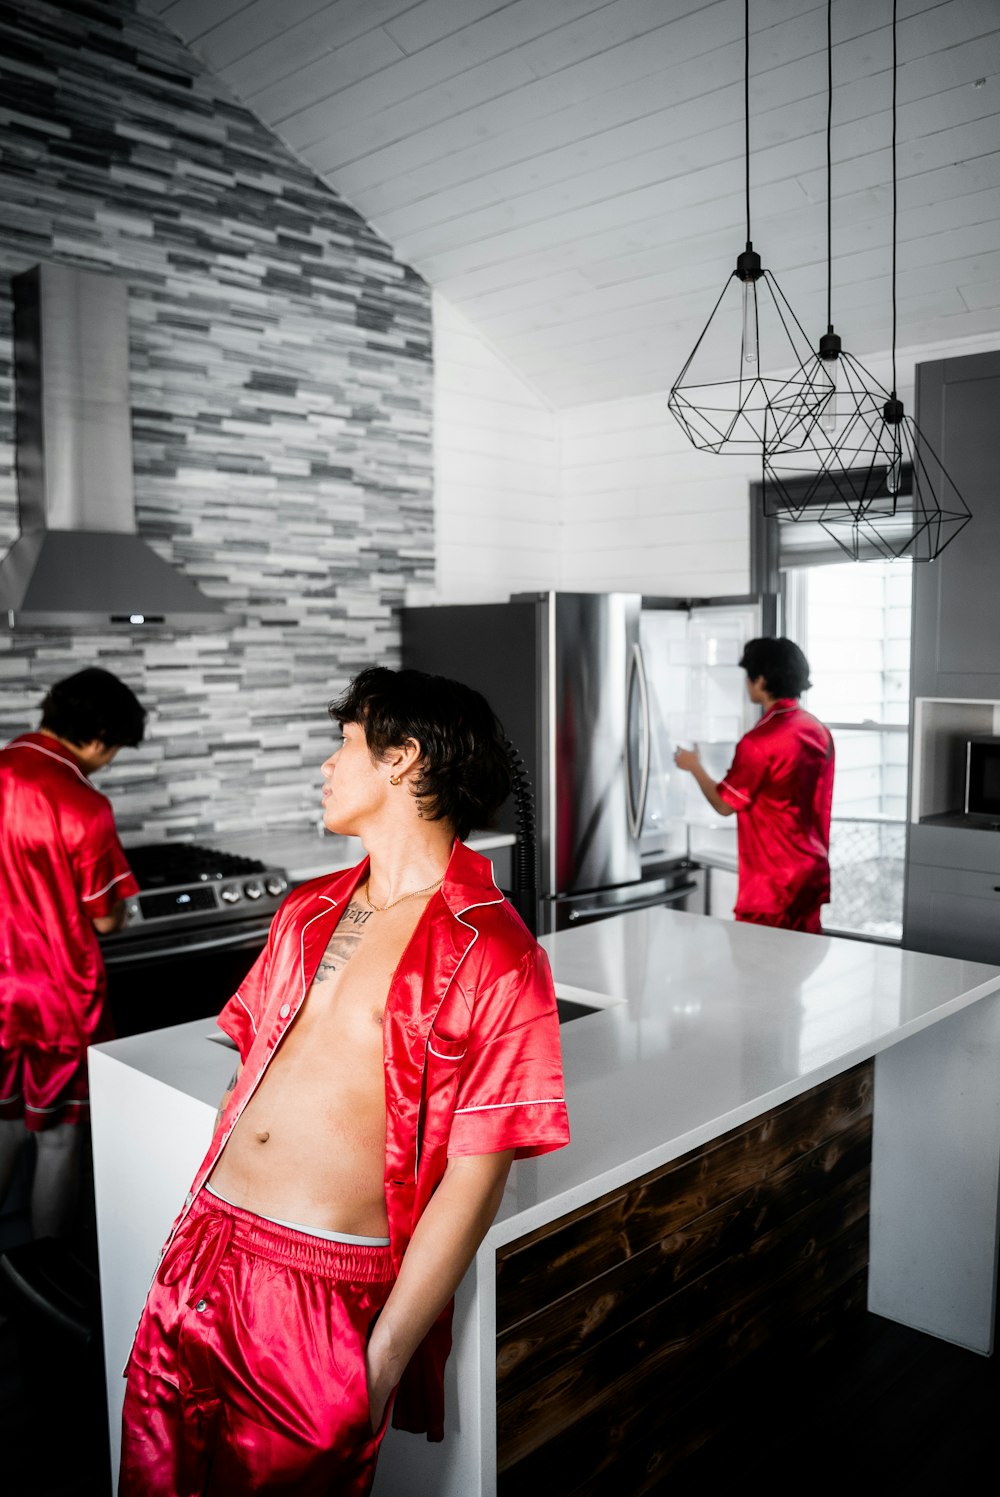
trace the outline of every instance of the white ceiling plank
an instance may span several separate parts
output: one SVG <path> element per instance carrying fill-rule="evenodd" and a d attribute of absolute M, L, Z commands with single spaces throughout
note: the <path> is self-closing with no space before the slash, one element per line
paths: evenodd
<path fill-rule="evenodd" d="M 573 139 L 575 133 L 591 134 L 595 115 L 601 114 L 608 96 L 620 95 L 613 106 L 631 118 L 621 91 L 645 79 L 650 91 L 648 101 L 641 103 L 637 113 L 649 113 L 669 97 L 704 96 L 717 86 L 714 81 L 708 86 L 704 72 L 692 79 L 689 64 L 698 56 L 706 57 L 713 81 L 718 63 L 726 80 L 742 77 L 743 53 L 741 40 L 722 47 L 725 35 L 742 33 L 732 18 L 733 8 L 722 0 L 721 13 L 727 32 L 706 31 L 703 16 L 683 16 L 644 37 L 614 47 L 609 53 L 585 61 L 547 78 L 536 78 L 530 48 L 519 53 L 529 66 L 526 84 L 498 107 L 495 101 L 475 102 L 463 112 L 461 124 L 469 141 L 486 141 L 506 135 L 514 123 L 521 129 L 533 119 L 546 118 L 552 128 L 559 128 L 554 116 L 567 107 L 581 112 L 566 140 Z M 425 140 L 411 127 L 406 135 L 374 153 L 372 140 L 358 168 L 355 189 L 389 176 L 404 175 L 418 165 L 452 154 L 459 143 L 453 134 L 442 140 L 439 132 Z M 805 16 L 781 32 L 781 45 L 772 49 L 779 62 L 815 49 L 814 24 Z M 338 159 L 327 158 L 321 151 L 315 158 L 320 170 L 347 165 L 343 147 L 338 147 Z"/>
<path fill-rule="evenodd" d="M 365 32 L 347 44 L 324 47 L 317 43 L 311 51 L 309 64 L 295 65 L 291 57 L 277 55 L 272 63 L 272 55 L 277 49 L 260 49 L 226 69 L 234 90 L 256 110 L 279 126 L 286 116 L 303 112 L 334 94 L 349 92 L 352 87 L 374 86 L 378 77 L 406 55 L 383 27 Z"/>
<path fill-rule="evenodd" d="M 553 111 L 572 106 L 581 106 L 586 118 L 582 134 L 590 134 L 608 91 L 646 79 L 662 87 L 653 105 L 669 98 L 700 53 L 704 67 L 697 72 L 697 93 L 707 98 L 716 86 L 717 67 L 723 67 L 722 79 L 742 79 L 743 63 L 742 28 L 733 18 L 739 9 L 727 4 L 722 15 L 732 21 L 731 30 L 739 39 L 721 50 L 719 31 L 707 34 L 713 48 L 705 54 L 706 36 L 697 17 L 686 17 L 633 43 L 619 45 L 606 54 L 529 84 L 498 109 L 495 100 L 464 110 L 462 122 L 470 140 L 493 138 L 502 122 L 522 124 L 534 117 L 550 118 Z M 366 189 L 388 176 L 405 175 L 417 165 L 455 152 L 455 140 L 415 138 L 412 123 L 407 134 L 378 151 L 370 141 L 365 156 L 351 164 L 338 144 L 335 157 L 318 150 L 312 159 L 321 171 L 335 167 L 345 170 L 344 190 Z M 807 13 L 768 33 L 761 39 L 751 78 L 752 91 L 761 88 L 761 80 L 769 70 L 813 53 L 822 53 L 825 31 L 811 6 Z M 870 29 L 871 6 L 859 0 L 837 0 L 858 32 Z M 860 40 L 848 38 L 837 51 L 865 45 L 863 35 Z M 693 36 L 683 34 L 685 24 L 699 27 Z M 921 9 L 937 0 L 914 0 Z M 888 67 L 888 40 L 884 48 L 884 65 Z"/>
<path fill-rule="evenodd" d="M 606 205 L 590 205 L 532 223 L 518 224 L 503 232 L 441 250 L 437 254 L 419 252 L 419 243 L 400 242 L 399 249 L 432 282 L 515 257 L 567 244 L 575 247 L 602 227 L 602 220 L 633 229 L 660 214 L 689 210 L 720 194 L 733 192 L 738 185 L 739 163 L 725 163 L 690 171 L 685 177 L 631 191 L 606 200 Z M 998 116 L 992 115 L 915 140 L 902 140 L 897 149 L 898 172 L 905 175 L 953 160 L 956 141 L 961 138 L 963 147 L 973 144 L 972 154 L 986 153 L 985 141 L 996 149 Z M 853 181 L 887 180 L 890 173 L 889 150 L 871 150 L 873 133 L 860 121 L 857 127 L 847 125 L 840 136 L 841 147 L 848 155 Z M 784 183 L 803 174 L 796 166 L 806 143 L 800 139 L 758 152 L 753 159 L 751 208 L 763 185 Z M 813 151 L 817 145 L 817 137 L 811 137 Z M 974 148 L 984 142 L 981 153 Z M 628 248 L 625 235 L 621 247 Z M 980 95 L 969 90 L 972 99 Z"/>
<path fill-rule="evenodd" d="M 643 305 L 593 319 L 591 323 L 552 324 L 539 333 L 504 339 L 520 366 L 538 371 L 542 357 L 558 362 L 566 356 L 576 357 L 581 349 L 590 348 L 596 358 L 602 355 L 603 343 L 688 319 L 705 321 L 720 287 L 710 286 L 709 292 L 689 284 L 671 286 L 668 296 L 650 297 Z M 939 286 L 969 285 L 991 278 L 1000 262 L 998 223 L 986 223 L 900 243 L 897 258 L 897 281 L 901 299 L 932 293 Z M 891 236 L 887 231 L 884 244 L 842 257 L 834 283 L 833 304 L 835 320 L 842 320 L 843 313 L 889 297 L 891 286 Z M 779 284 L 801 321 L 804 316 L 811 331 L 813 319 L 804 312 L 806 306 L 825 308 L 827 281 L 825 259 L 818 259 L 778 273 Z"/>
<path fill-rule="evenodd" d="M 662 404 L 746 238 L 743 191 L 743 7 L 735 0 L 287 0 L 139 0 L 140 8 L 169 24 L 294 151 L 352 204 L 436 290 L 456 357 L 467 350 L 458 387 L 441 398 L 464 402 L 467 455 L 490 461 L 482 404 L 509 399 L 524 410 L 526 439 L 548 418 L 542 403 L 564 411 L 604 401 Z M 1000 3 L 996 0 L 898 0 L 898 344 L 1000 335 Z M 812 334 L 826 315 L 826 0 L 753 0 L 750 10 L 752 235 L 802 321 Z M 837 0 L 834 9 L 833 312 L 852 350 L 882 358 L 891 333 L 890 0 Z M 665 419 L 676 465 L 684 437 Z M 476 361 L 477 340 L 499 356 Z"/>
<path fill-rule="evenodd" d="M 407 205 L 394 211 L 379 211 L 379 191 L 365 194 L 364 209 L 390 240 L 483 205 L 514 203 L 527 180 L 537 193 L 547 185 L 561 184 L 564 189 L 599 196 L 601 175 L 619 170 L 622 162 L 635 177 L 646 160 L 651 177 L 663 172 L 654 153 L 671 143 L 688 139 L 703 131 L 705 101 L 699 96 L 685 103 L 532 158 L 458 183 L 451 169 L 451 185 L 434 190 L 423 172 L 425 192 L 412 194 Z M 947 87 L 963 86 L 982 76 L 1000 74 L 1000 38 L 999 34 L 948 51 Z M 769 108 L 756 117 L 766 136 L 774 110 L 815 93 L 814 68 L 826 67 L 821 58 L 810 58 L 773 74 Z M 888 78 L 874 87 L 870 78 L 863 76 L 837 87 L 837 136 L 845 122 L 881 115 L 888 95 Z M 946 86 L 926 57 L 900 71 L 899 94 L 901 108 L 930 98 Z M 711 112 L 717 126 L 738 123 L 742 140 L 743 85 L 735 84 L 711 95 Z M 529 138 L 537 140 L 537 132 L 525 132 L 525 146 Z"/>
<path fill-rule="evenodd" d="M 240 96 L 303 68 L 303 60 L 332 54 L 396 17 L 404 0 L 307 0 L 283 0 L 280 6 L 270 0 L 257 1 L 223 25 L 203 33 L 192 45 L 199 55 Z M 395 42 L 392 57 L 404 56 L 403 49 Z"/>
<path fill-rule="evenodd" d="M 383 108 L 379 115 L 356 115 L 340 95 L 323 101 L 290 119 L 275 121 L 273 127 L 293 150 L 301 150 L 322 174 L 328 174 L 331 154 L 344 163 L 357 158 L 381 142 L 395 140 L 415 129 L 462 114 L 472 101 L 506 96 L 530 78 L 526 63 L 512 52 L 465 71 L 449 88 L 431 87 Z M 314 152 L 313 145 L 322 147 Z"/>
<path fill-rule="evenodd" d="M 323 124 L 332 129 L 347 116 L 356 121 L 378 117 L 387 107 L 448 83 L 459 95 L 464 78 L 483 64 L 501 59 L 520 47 L 523 42 L 554 28 L 562 17 L 601 5 L 604 0 L 547 0 L 543 6 L 532 0 L 518 0 L 469 27 L 404 58 L 369 82 L 351 89 L 328 90 L 328 97 L 306 109 L 295 109 L 292 94 L 266 91 L 250 100 L 272 124 L 285 124 L 289 139 L 303 145 L 321 137 Z"/>
<path fill-rule="evenodd" d="M 727 127 L 634 156 L 631 160 L 576 175 L 557 187 L 552 186 L 475 211 L 465 210 L 458 225 L 452 220 L 423 232 L 407 233 L 397 221 L 392 232 L 379 220 L 378 225 L 413 263 L 433 262 L 435 254 L 526 225 L 545 221 L 587 204 L 613 201 L 629 214 L 629 194 L 721 166 L 723 179 L 732 177 L 732 129 Z M 797 175 L 825 152 L 825 134 L 818 129 L 812 100 L 804 99 L 768 112 L 761 120 L 759 134 L 764 142 L 751 156 L 751 187 L 787 175 Z M 995 108 L 996 90 L 962 88 L 900 106 L 896 112 L 899 157 L 912 160 L 923 140 L 951 123 L 970 122 Z M 886 111 L 868 119 L 846 121 L 836 132 L 834 157 L 838 165 L 870 151 L 880 137 L 888 145 L 891 135 L 891 117 Z"/>
<path fill-rule="evenodd" d="M 234 16 L 247 7 L 248 0 L 172 0 L 166 5 L 160 0 L 152 0 L 148 4 L 143 0 L 142 9 L 159 13 L 164 21 L 184 40 L 190 43 L 193 37 L 197 36 L 206 24 L 216 24 Z"/>
<path fill-rule="evenodd" d="M 681 252 L 676 263 L 668 252 L 657 264 L 655 273 L 632 280 L 621 280 L 584 295 L 552 297 L 548 303 L 517 313 L 491 315 L 479 305 L 476 319 L 496 339 L 518 350 L 518 339 L 533 336 L 551 340 L 553 346 L 572 341 L 571 330 L 580 341 L 630 314 L 684 291 L 689 267 L 712 259 L 712 241 L 690 241 L 679 247 Z M 888 193 L 873 212 L 869 194 L 851 200 L 856 212 L 850 221 L 837 205 L 833 284 L 839 288 L 869 271 L 856 260 L 861 250 L 884 251 L 891 243 L 891 201 Z M 952 244 L 989 247 L 1000 231 L 1000 190 L 999 186 L 949 200 L 949 212 L 935 214 L 933 222 L 938 231 L 930 248 L 931 258 L 943 261 L 950 258 L 949 244 L 938 236 L 948 231 Z M 785 265 L 819 261 L 826 266 L 826 210 L 818 207 L 794 223 L 786 216 L 784 233 L 765 233 L 758 242 L 772 244 L 776 254 L 771 268 L 781 277 Z M 928 237 L 928 204 L 938 201 L 932 190 L 924 203 L 899 213 L 898 232 L 901 257 L 909 244 L 918 245 Z M 708 291 L 712 284 L 706 274 L 694 274 L 691 289 Z M 997 178 L 1000 182 L 1000 155 L 995 162 Z"/>
<path fill-rule="evenodd" d="M 519 256 L 501 257 L 488 264 L 458 268 L 449 275 L 442 275 L 437 283 L 460 306 L 466 299 L 493 290 L 522 285 L 537 276 L 552 274 L 556 270 L 577 270 L 586 275 L 592 257 L 601 259 L 643 250 L 656 251 L 684 220 L 670 204 L 661 212 L 623 229 L 615 224 L 611 214 L 586 241 L 570 238 L 557 245 L 544 244 Z M 806 203 L 798 181 L 787 180 L 764 187 L 754 201 L 776 211 L 789 211 Z M 742 200 L 738 192 L 729 197 L 725 215 L 729 238 L 720 237 L 719 266 L 728 269 L 731 256 L 726 247 L 732 238 Z M 700 204 L 698 217 L 689 217 L 686 222 L 692 228 L 699 220 L 704 207 Z"/>
<path fill-rule="evenodd" d="M 423 0 L 423 3 L 399 6 L 401 13 L 389 28 L 394 39 L 408 53 L 414 53 L 461 30 L 490 15 L 508 7 L 513 0 L 463 0 L 457 5 L 454 0 Z"/>

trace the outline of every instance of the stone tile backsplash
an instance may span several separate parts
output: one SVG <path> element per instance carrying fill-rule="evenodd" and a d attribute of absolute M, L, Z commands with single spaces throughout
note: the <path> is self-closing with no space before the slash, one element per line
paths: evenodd
<path fill-rule="evenodd" d="M 118 274 L 129 281 L 131 394 L 138 530 L 157 550 L 239 617 L 228 633 L 0 634 L 0 739 L 35 725 L 39 701 L 50 682 L 94 662 L 124 677 L 151 711 L 147 740 L 138 751 L 125 750 L 98 783 L 111 795 L 125 841 L 217 835 L 267 824 L 305 825 L 318 818 L 319 767 L 332 740 L 325 704 L 358 668 L 373 662 L 398 663 L 397 608 L 407 587 L 433 584 L 431 312 L 429 290 L 367 223 L 288 152 L 161 23 L 121 0 L 64 6 L 30 2 L 0 10 L 0 555 L 17 535 L 10 276 L 46 259 Z"/>

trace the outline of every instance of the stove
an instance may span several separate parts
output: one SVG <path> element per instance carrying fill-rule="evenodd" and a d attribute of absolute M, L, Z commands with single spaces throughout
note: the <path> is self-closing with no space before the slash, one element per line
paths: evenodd
<path fill-rule="evenodd" d="M 125 848 L 126 856 L 140 886 L 140 892 L 127 900 L 128 922 L 122 930 L 100 937 L 115 1028 L 120 1037 L 216 1014 L 237 987 L 266 941 L 271 920 L 291 885 L 285 869 L 195 843 L 154 843 Z"/>
<path fill-rule="evenodd" d="M 200 845 L 176 843 L 172 844 L 147 844 L 125 849 L 127 858 L 140 886 L 140 893 L 127 901 L 129 923 L 117 938 L 169 929 L 192 930 L 197 925 L 241 919 L 271 917 L 290 887 L 286 871 L 255 860 Z"/>

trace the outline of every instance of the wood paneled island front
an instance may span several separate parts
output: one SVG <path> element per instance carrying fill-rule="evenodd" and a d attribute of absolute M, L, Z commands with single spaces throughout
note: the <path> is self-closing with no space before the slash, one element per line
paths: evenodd
<path fill-rule="evenodd" d="M 663 1476 L 683 1445 L 696 1445 L 730 1373 L 765 1346 L 807 1351 L 847 1309 L 864 1307 L 984 1353 L 992 1351 L 1000 1173 L 1000 969 L 856 941 L 810 936 L 655 909 L 545 938 L 560 993 L 600 1007 L 562 1028 L 572 1144 L 561 1152 L 516 1164 L 498 1216 L 458 1296 L 455 1349 L 447 1376 L 450 1432 L 442 1446 L 391 1431 L 384 1448 L 375 1497 L 480 1497 L 545 1489 L 560 1494 L 638 1493 Z M 116 1446 L 123 1362 L 159 1247 L 199 1159 L 232 1060 L 208 1020 L 98 1046 L 91 1054 L 95 1161 L 112 1436 Z"/>

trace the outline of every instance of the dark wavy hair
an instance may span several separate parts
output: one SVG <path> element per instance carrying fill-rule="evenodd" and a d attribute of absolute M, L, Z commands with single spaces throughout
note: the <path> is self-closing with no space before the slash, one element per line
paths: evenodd
<path fill-rule="evenodd" d="M 419 743 L 422 753 L 419 774 L 414 778 L 413 793 L 420 802 L 420 815 L 427 820 L 446 820 L 462 840 L 474 829 L 487 829 L 512 790 L 512 773 L 503 728 L 484 696 L 472 688 L 451 679 L 414 670 L 394 671 L 385 667 L 369 667 L 354 677 L 345 693 L 329 705 L 329 716 L 342 725 L 349 722 L 362 725 L 372 759 L 379 763 L 390 749 L 402 747 L 409 738 Z"/>
<path fill-rule="evenodd" d="M 51 686 L 42 703 L 41 726 L 67 742 L 79 746 L 98 740 L 107 747 L 136 746 L 142 741 L 147 713 L 130 688 L 111 672 L 91 666 Z"/>
<path fill-rule="evenodd" d="M 739 663 L 751 681 L 763 676 L 767 692 L 774 698 L 797 698 L 811 686 L 808 661 L 799 646 L 786 637 L 761 637 L 747 642 Z"/>

